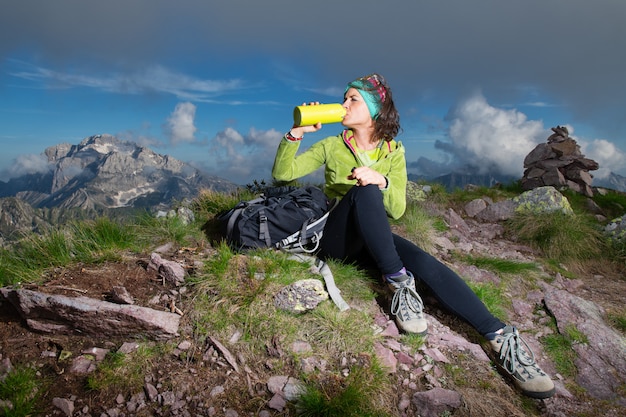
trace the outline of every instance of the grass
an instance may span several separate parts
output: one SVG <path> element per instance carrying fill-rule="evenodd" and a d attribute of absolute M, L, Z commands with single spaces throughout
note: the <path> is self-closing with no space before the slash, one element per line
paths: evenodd
<path fill-rule="evenodd" d="M 506 223 L 507 230 L 519 240 L 542 252 L 545 257 L 563 262 L 579 262 L 587 260 L 591 260 L 607 255 L 607 242 L 598 226 L 590 221 L 588 216 L 576 214 L 568 215 L 558 211 L 543 214 L 539 215 L 530 213 L 518 213 Z"/>
<path fill-rule="evenodd" d="M 344 378 L 336 375 L 332 375 L 322 378 L 311 377 L 307 382 L 305 390 L 296 403 L 296 408 L 299 416 L 308 417 L 333 417 L 337 416 L 350 417 L 383 417 L 392 415 L 389 411 L 389 402 L 392 396 L 391 390 L 392 382 L 384 370 L 375 361 L 369 364 L 352 367 L 348 376 Z"/>
<path fill-rule="evenodd" d="M 498 258 L 493 258 L 478 256 L 467 255 L 462 259 L 465 263 L 500 274 L 521 274 L 521 273 L 538 271 L 539 269 L 538 264 L 531 262 L 522 262 Z"/>
<path fill-rule="evenodd" d="M 553 319 L 551 328 L 555 329 L 555 333 L 547 335 L 541 339 L 547 353 L 553 361 L 558 372 L 566 378 L 574 378 L 577 373 L 577 368 L 575 362 L 577 358 L 577 354 L 573 348 L 574 344 L 584 344 L 588 343 L 587 337 L 572 324 L 566 326 L 563 332 L 559 333 L 557 330 L 556 324 Z"/>
<path fill-rule="evenodd" d="M 597 193 L 593 196 L 592 200 L 603 212 L 608 219 L 612 219 L 624 215 L 626 208 L 626 194 L 622 192 L 618 192 L 614 190 L 606 190 L 606 193 Z M 568 190 L 562 193 L 567 197 L 575 211 L 581 213 L 588 212 L 588 198 L 577 193 Z"/>
<path fill-rule="evenodd" d="M 513 197 L 520 194 L 517 186 L 512 184 L 507 186 L 495 187 L 489 187 L 483 186 L 470 188 L 461 190 L 457 189 L 450 193 L 450 201 L 461 205 L 476 199 L 487 198 L 493 201 L 499 201 L 504 199 Z"/>
<path fill-rule="evenodd" d="M 202 238 L 202 233 L 196 225 L 186 225 L 178 218 L 157 218 L 144 214 L 121 222 L 104 217 L 88 220 L 72 222 L 65 226 L 39 235 L 34 233 L 25 236 L 7 248 L 0 248 L 0 287 L 22 283 L 41 282 L 44 271 L 51 268 L 71 265 L 77 263 L 94 264 L 121 259 L 123 252 L 128 250 L 139 253 L 144 250 L 166 242 L 174 242 L 181 246 L 197 244 Z"/>
<path fill-rule="evenodd" d="M 626 312 L 610 312 L 607 316 L 609 323 L 615 328 L 624 334 L 626 334 Z"/>
<path fill-rule="evenodd" d="M 502 320 L 508 320 L 508 314 L 507 312 L 510 307 L 510 301 L 505 295 L 503 289 L 491 283 L 486 283 L 482 284 L 469 282 L 468 285 L 492 314 Z"/>
<path fill-rule="evenodd" d="M 121 391 L 132 392 L 138 392 L 142 390 L 145 382 L 145 375 L 158 360 L 163 353 L 164 346 L 161 345 L 141 343 L 136 351 L 127 354 L 116 352 L 109 352 L 101 363 L 99 363 L 95 372 L 89 375 L 86 382 L 88 389 L 102 393 L 115 394 Z"/>
<path fill-rule="evenodd" d="M 330 359 L 338 357 L 342 352 L 357 349 L 361 351 L 373 351 L 374 336 L 371 327 L 362 325 L 368 321 L 367 310 L 356 309 L 340 312 L 330 300 L 324 302 L 307 315 L 298 315 L 277 309 L 273 303 L 273 297 L 282 287 L 301 279 L 322 278 L 311 273 L 308 265 L 289 259 L 287 253 L 260 251 L 244 255 L 235 253 L 223 243 L 215 256 L 205 262 L 205 271 L 194 280 L 197 290 L 195 315 L 193 319 L 196 334 L 200 337 L 210 334 L 218 334 L 220 338 L 228 339 L 236 329 L 242 332 L 242 340 L 248 344 L 246 349 L 252 352 L 262 353 L 266 347 L 268 334 L 286 334 L 283 344 L 288 344 L 300 340 L 306 340 Z M 369 306 L 374 298 L 367 275 L 353 266 L 336 264 L 331 266 L 335 281 L 350 298 L 348 302 Z"/>
<path fill-rule="evenodd" d="M 434 249 L 433 240 L 433 232 L 442 228 L 444 223 L 429 214 L 418 204 L 409 204 L 401 220 L 394 223 L 401 224 L 408 238 L 412 240 L 427 252 L 432 253 Z"/>
<path fill-rule="evenodd" d="M 24 366 L 17 366 L 0 380 L 0 414 L 7 417 L 23 417 L 32 415 L 37 412 L 36 405 L 39 393 L 44 390 L 44 385 L 40 378 L 38 378 L 36 370 L 30 367 Z"/>

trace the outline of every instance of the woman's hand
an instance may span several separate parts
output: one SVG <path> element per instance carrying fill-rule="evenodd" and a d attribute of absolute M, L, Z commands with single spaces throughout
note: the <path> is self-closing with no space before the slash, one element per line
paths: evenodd
<path fill-rule="evenodd" d="M 377 185 L 380 189 L 384 189 L 387 185 L 386 179 L 383 175 L 369 167 L 357 167 L 353 168 L 351 174 L 347 178 L 350 180 L 357 180 L 356 186 L 363 186 L 371 184 Z"/>
<path fill-rule="evenodd" d="M 305 133 L 309 133 L 319 131 L 322 127 L 322 123 L 318 123 L 314 125 L 302 126 L 298 126 L 294 125 L 290 131 L 293 136 L 299 138 L 303 137 Z M 308 103 L 303 103 L 302 106 L 311 105 L 319 105 L 319 102 L 312 102 Z"/>

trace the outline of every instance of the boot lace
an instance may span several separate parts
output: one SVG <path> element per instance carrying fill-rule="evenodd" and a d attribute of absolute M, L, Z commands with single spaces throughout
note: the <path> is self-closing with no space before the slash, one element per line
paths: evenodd
<path fill-rule="evenodd" d="M 510 374 L 514 374 L 519 365 L 521 366 L 532 379 L 533 374 L 529 371 L 533 370 L 537 373 L 541 374 L 541 370 L 535 365 L 535 359 L 534 354 L 527 343 L 519 334 L 516 329 L 512 332 L 506 333 L 498 337 L 502 339 L 502 343 L 499 354 L 499 358 L 502 365 Z"/>
<path fill-rule="evenodd" d="M 410 286 L 405 286 L 397 289 L 394 293 L 391 306 L 391 312 L 394 316 L 402 313 L 403 320 L 412 316 L 418 316 L 422 314 L 423 310 L 423 303 L 418 293 Z"/>

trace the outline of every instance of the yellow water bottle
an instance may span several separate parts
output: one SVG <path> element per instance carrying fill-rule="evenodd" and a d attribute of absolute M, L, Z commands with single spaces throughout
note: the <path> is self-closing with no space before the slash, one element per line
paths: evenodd
<path fill-rule="evenodd" d="M 303 126 L 314 125 L 318 123 L 326 124 L 329 123 L 337 123 L 342 121 L 346 113 L 346 111 L 341 104 L 337 103 L 333 104 L 305 105 L 295 107 L 293 114 L 294 122 L 296 126 Z"/>

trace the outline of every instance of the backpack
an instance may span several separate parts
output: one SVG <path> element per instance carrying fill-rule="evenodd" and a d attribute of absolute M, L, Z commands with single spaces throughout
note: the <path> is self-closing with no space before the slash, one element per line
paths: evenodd
<path fill-rule="evenodd" d="M 328 264 L 320 259 L 309 255 L 318 249 L 328 215 L 338 200 L 329 201 L 321 189 L 313 186 L 301 187 L 284 186 L 268 188 L 265 192 L 255 199 L 240 202 L 233 208 L 218 216 L 218 220 L 222 223 L 224 236 L 229 245 L 237 250 L 257 248 L 272 248 L 294 253 L 290 259 L 309 264 L 314 272 L 323 277 L 329 295 L 341 312 L 350 308 L 341 295 Z"/>
<path fill-rule="evenodd" d="M 271 187 L 258 197 L 254 199 L 240 202 L 233 208 L 218 216 L 223 228 L 223 234 L 228 244 L 235 249 L 240 250 L 259 248 L 272 248 L 295 252 L 313 252 L 317 250 L 330 208 L 330 202 L 321 189 L 313 186 L 300 187 L 285 186 L 281 187 Z"/>

